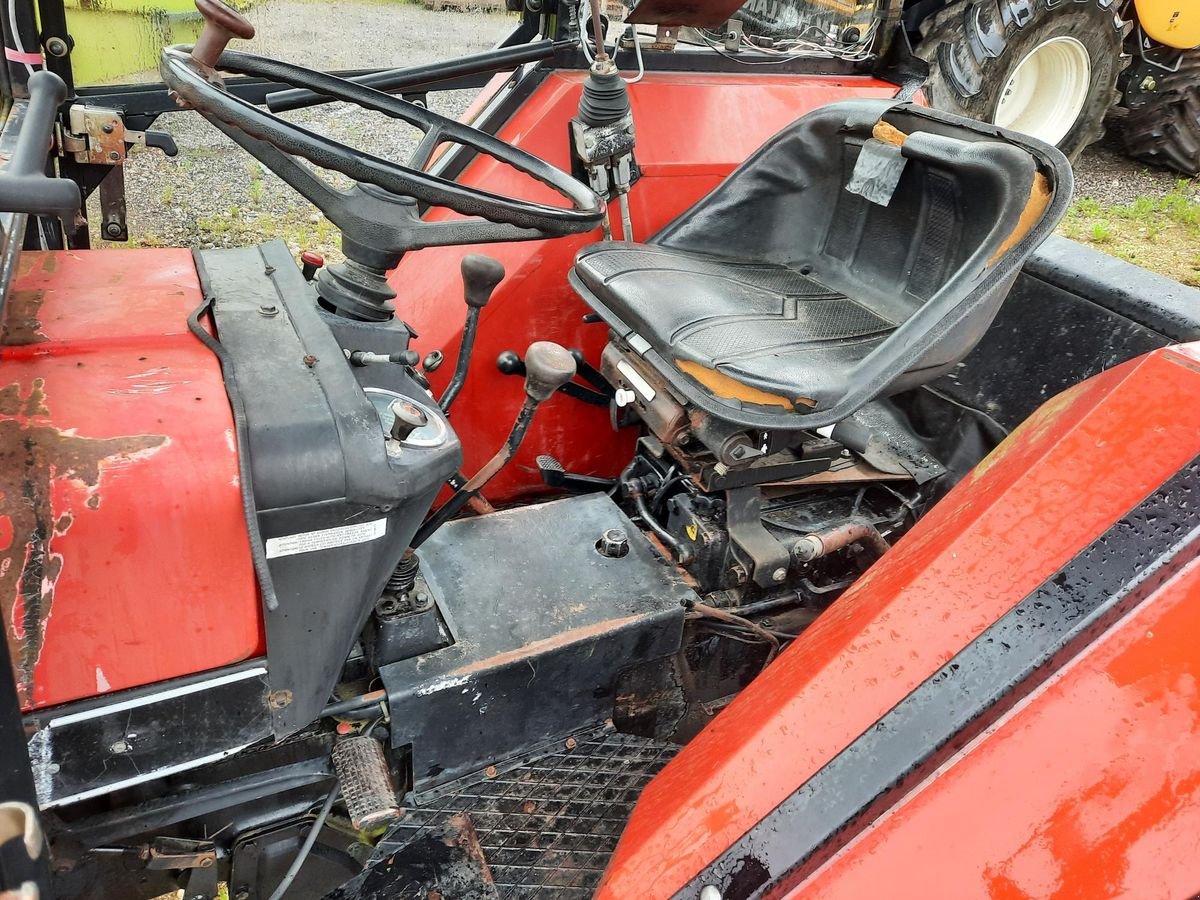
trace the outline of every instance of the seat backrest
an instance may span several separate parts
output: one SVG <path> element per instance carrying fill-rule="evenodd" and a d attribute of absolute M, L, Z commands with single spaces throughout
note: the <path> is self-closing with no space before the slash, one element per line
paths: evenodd
<path fill-rule="evenodd" d="M 734 259 L 761 261 L 813 272 L 820 282 L 853 298 L 899 327 L 858 365 L 836 410 L 818 409 L 787 425 L 771 414 L 734 416 L 748 426 L 809 428 L 832 423 L 875 397 L 931 379 L 963 358 L 986 331 L 1028 254 L 1050 234 L 1068 206 L 1073 182 L 1069 163 L 1056 148 L 1012 132 L 909 104 L 857 100 L 831 104 L 807 115 L 772 138 L 713 191 L 652 238 L 650 243 Z M 878 175 L 872 200 L 847 188 L 865 172 Z M 890 191 L 888 175 L 900 175 Z"/>

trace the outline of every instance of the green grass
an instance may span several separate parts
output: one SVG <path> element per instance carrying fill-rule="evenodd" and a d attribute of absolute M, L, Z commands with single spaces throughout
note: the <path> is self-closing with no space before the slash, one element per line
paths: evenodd
<path fill-rule="evenodd" d="M 1105 252 L 1191 285 L 1200 287 L 1200 180 L 1179 179 L 1171 193 L 1161 197 L 1140 197 L 1128 204 L 1106 204 L 1089 197 L 1081 197 L 1072 205 L 1058 231 L 1069 238 L 1094 245 Z"/>

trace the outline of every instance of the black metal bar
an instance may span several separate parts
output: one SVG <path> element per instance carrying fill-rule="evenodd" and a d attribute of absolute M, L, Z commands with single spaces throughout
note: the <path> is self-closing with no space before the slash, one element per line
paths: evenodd
<path fill-rule="evenodd" d="M 469 368 L 481 311 L 481 307 L 468 306 L 467 314 L 463 332 L 459 354 L 451 381 L 439 401 L 440 407 L 448 413 L 452 405 L 465 383 Z"/>
<path fill-rule="evenodd" d="M 63 826 L 73 839 L 86 848 L 122 841 L 132 835 L 163 829 L 183 821 L 207 815 L 242 804 L 255 802 L 290 790 L 325 781 L 330 777 L 329 761 L 324 756 L 282 766 L 262 772 L 254 772 L 211 785 L 194 787 L 136 804 L 72 821 Z"/>
<path fill-rule="evenodd" d="M 69 33 L 63 0 L 38 0 L 38 18 L 41 28 L 40 38 L 44 53 L 45 67 L 60 77 L 67 86 L 69 96 L 74 94 L 74 86 L 73 66 L 70 54 L 73 49 L 73 40 Z"/>
<path fill-rule="evenodd" d="M 553 41 L 544 40 L 533 43 L 493 49 L 453 60 L 384 71 L 350 77 L 352 81 L 390 93 L 415 92 L 452 78 L 496 73 L 510 70 L 524 64 L 549 59 L 554 55 L 556 47 Z M 310 90 L 292 89 L 267 94 L 266 105 L 273 112 L 282 112 L 333 102 L 331 98 Z"/>

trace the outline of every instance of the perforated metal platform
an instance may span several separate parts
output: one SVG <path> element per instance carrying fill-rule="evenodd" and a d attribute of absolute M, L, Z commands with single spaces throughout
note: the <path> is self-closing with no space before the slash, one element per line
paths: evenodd
<path fill-rule="evenodd" d="M 419 806 L 411 808 L 379 845 L 373 859 L 396 858 L 432 833 L 441 836 L 453 818 L 464 814 L 472 825 L 496 892 L 479 893 L 505 900 L 575 900 L 592 896 L 640 792 L 677 751 L 677 746 L 602 730 L 545 748 L 541 754 L 505 769 L 479 773 L 418 799 Z"/>

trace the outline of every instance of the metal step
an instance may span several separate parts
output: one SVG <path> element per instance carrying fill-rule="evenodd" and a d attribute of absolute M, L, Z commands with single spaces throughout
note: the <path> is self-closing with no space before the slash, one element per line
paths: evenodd
<path fill-rule="evenodd" d="M 438 882 L 416 885 L 396 861 L 412 857 L 413 850 L 454 828 L 452 820 L 468 824 L 485 864 L 471 893 L 458 884 L 460 895 L 498 898 L 502 900 L 581 900 L 592 896 L 641 791 L 677 751 L 676 745 L 620 734 L 604 728 L 560 741 L 507 766 L 492 767 L 412 799 L 402 817 L 377 846 L 371 865 L 376 870 L 392 861 L 391 887 L 384 887 L 378 875 L 358 882 L 367 890 L 357 890 L 347 885 L 333 895 L 341 900 L 372 900 L 376 897 L 426 898 L 428 889 L 439 889 Z"/>

